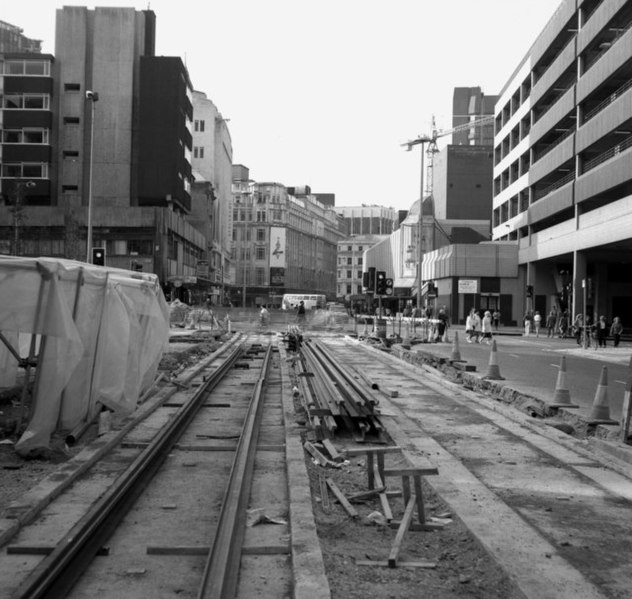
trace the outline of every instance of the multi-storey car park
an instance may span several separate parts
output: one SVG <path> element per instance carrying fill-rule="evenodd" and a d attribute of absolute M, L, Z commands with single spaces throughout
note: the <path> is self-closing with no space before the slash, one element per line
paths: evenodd
<path fill-rule="evenodd" d="M 505 85 L 495 110 L 493 240 L 517 240 L 519 248 L 519 266 L 525 281 L 526 308 L 544 312 L 558 302 L 572 314 L 580 312 L 604 314 L 608 319 L 618 316 L 628 323 L 632 322 L 632 308 L 627 300 L 632 294 L 632 240 L 630 232 L 632 221 L 632 4 L 623 0 L 564 0 Z"/>

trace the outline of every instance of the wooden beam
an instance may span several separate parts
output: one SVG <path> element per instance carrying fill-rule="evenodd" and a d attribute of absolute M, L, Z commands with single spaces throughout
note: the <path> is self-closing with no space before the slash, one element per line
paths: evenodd
<path fill-rule="evenodd" d="M 334 495 L 343 507 L 352 518 L 357 518 L 359 514 L 353 506 L 349 502 L 343 493 L 331 478 L 327 478 L 326 482 L 328 486 L 331 490 Z"/>
<path fill-rule="evenodd" d="M 405 534 L 411 524 L 416 503 L 414 496 L 409 499 L 399 528 L 397 533 L 388 558 L 388 566 L 391 568 L 397 568 L 397 560 Z"/>

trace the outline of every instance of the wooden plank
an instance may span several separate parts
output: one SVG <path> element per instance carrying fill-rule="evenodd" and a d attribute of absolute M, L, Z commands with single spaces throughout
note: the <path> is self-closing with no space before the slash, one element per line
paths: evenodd
<path fill-rule="evenodd" d="M 398 562 L 397 566 L 401 568 L 402 567 L 417 568 L 424 568 L 431 569 L 436 568 L 436 562 Z M 388 561 L 360 560 L 358 560 L 354 563 L 358 566 L 381 567 L 389 567 Z"/>
<path fill-rule="evenodd" d="M 310 442 L 306 441 L 303 446 L 314 458 L 320 465 L 325 467 L 328 466 L 335 468 L 341 468 L 341 464 L 334 462 L 330 460 L 325 456 Z"/>
<path fill-rule="evenodd" d="M 379 497 L 383 513 L 388 523 L 393 519 L 392 511 L 389 503 L 387 494 L 384 492 L 379 494 Z M 377 487 L 385 487 L 384 482 L 379 473 L 376 471 L 374 476 Z"/>
<path fill-rule="evenodd" d="M 404 476 L 429 475 L 438 474 L 438 469 L 435 465 L 434 467 L 429 461 L 427 467 L 401 468 L 391 468 L 384 471 L 384 477 L 395 476 L 399 477 Z"/>
<path fill-rule="evenodd" d="M 359 501 L 370 498 L 385 492 L 387 487 L 383 486 L 366 491 L 354 494 L 347 497 L 349 501 L 359 500 Z"/>
<path fill-rule="evenodd" d="M 348 456 L 355 456 L 365 454 L 369 452 L 393 453 L 402 451 L 399 446 L 368 446 L 364 447 L 356 448 L 351 448 L 345 449 L 343 453 Z"/>
<path fill-rule="evenodd" d="M 411 524 L 416 504 L 415 498 L 411 497 L 408 502 L 394 541 L 389 554 L 388 565 L 391 569 L 397 567 L 397 560 L 405 534 Z"/>
<path fill-rule="evenodd" d="M 327 478 L 326 481 L 327 484 L 330 489 L 339 502 L 351 517 L 357 518 L 359 514 L 355 509 L 349 502 L 343 493 L 331 478 Z"/>
<path fill-rule="evenodd" d="M 419 523 L 424 524 L 426 519 L 425 516 L 425 511 L 422 491 L 421 480 L 421 476 L 414 476 L 413 479 L 418 515 Z"/>
<path fill-rule="evenodd" d="M 323 445 L 331 457 L 332 460 L 337 461 L 344 461 L 344 457 L 335 447 L 332 442 L 328 439 L 323 439 L 322 442 Z"/>

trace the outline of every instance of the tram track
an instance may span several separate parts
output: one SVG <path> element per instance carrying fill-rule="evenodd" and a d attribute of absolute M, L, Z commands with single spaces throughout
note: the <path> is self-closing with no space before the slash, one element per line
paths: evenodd
<path fill-rule="evenodd" d="M 249 542 L 244 562 L 261 553 L 270 554 L 277 572 L 268 597 L 280 597 L 292 586 L 285 460 L 285 440 L 278 355 L 269 339 L 251 335 L 222 354 L 182 373 L 146 419 L 137 419 L 94 464 L 63 489 L 36 516 L 32 514 L 6 544 L 6 555 L 0 562 L 0 584 L 10 597 L 124 597 L 171 596 L 221 597 L 252 596 L 236 587 L 248 588 L 258 568 L 239 568 L 243 542 Z M 267 510 L 279 524 L 271 534 L 277 541 L 264 541 L 265 534 L 245 530 L 244 513 L 249 504 L 263 505 L 262 522 L 269 521 Z M 272 477 L 257 472 L 262 468 L 276 471 Z M 267 417 L 261 410 L 265 401 Z"/>

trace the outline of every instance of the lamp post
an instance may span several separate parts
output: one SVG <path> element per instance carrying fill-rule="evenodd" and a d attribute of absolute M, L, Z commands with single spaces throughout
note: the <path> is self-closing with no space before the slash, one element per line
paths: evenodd
<path fill-rule="evenodd" d="M 91 264 L 92 260 L 92 189 L 93 153 L 95 104 L 99 98 L 98 93 L 93 91 L 87 90 L 85 94 L 86 100 L 91 102 L 90 146 L 89 166 L 88 179 L 88 204 L 87 227 L 87 251 L 86 262 Z"/>
<path fill-rule="evenodd" d="M 31 181 L 20 181 L 15 183 L 14 194 L 15 192 L 15 199 L 14 204 L 11 210 L 13 215 L 13 229 L 14 234 L 13 245 L 13 255 L 17 256 L 21 255 L 20 246 L 20 225 L 23 219 L 22 213 L 23 209 L 24 190 L 35 187 L 35 182 Z"/>
<path fill-rule="evenodd" d="M 423 248 L 422 240 L 423 228 L 423 206 L 424 184 L 424 158 L 425 148 L 423 144 L 433 142 L 432 138 L 425 136 L 421 136 L 416 139 L 405 143 L 407 151 L 411 151 L 414 145 L 421 145 L 421 162 L 420 185 L 420 196 L 419 211 L 417 227 L 417 278 L 416 282 L 417 292 L 417 307 L 421 310 L 422 276 Z"/>

